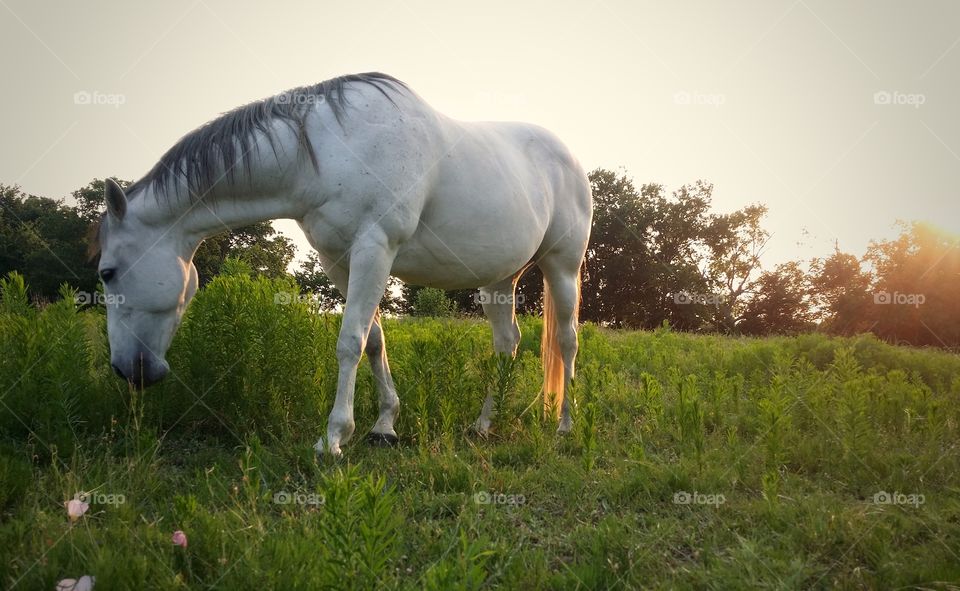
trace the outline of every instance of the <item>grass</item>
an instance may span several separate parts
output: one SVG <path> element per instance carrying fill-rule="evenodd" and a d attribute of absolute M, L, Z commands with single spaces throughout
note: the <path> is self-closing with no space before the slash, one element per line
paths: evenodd
<path fill-rule="evenodd" d="M 960 357 L 945 352 L 891 347 L 868 337 L 841 340 L 820 335 L 756 339 L 583 328 L 574 434 L 560 438 L 540 412 L 539 319 L 523 318 L 520 354 L 515 363 L 491 355 L 489 325 L 477 320 L 402 319 L 386 321 L 387 344 L 402 403 L 399 449 L 368 448 L 359 438 L 346 447 L 343 460 L 316 459 L 310 447 L 325 427 L 336 378 L 334 349 L 339 318 L 314 313 L 307 302 L 273 295 L 294 288 L 289 282 L 232 276 L 219 278 L 198 295 L 169 356 L 175 376 L 142 394 L 130 391 L 109 373 L 102 312 L 75 310 L 70 299 L 37 310 L 26 303 L 23 286 L 13 277 L 0 286 L 0 579 L 6 589 L 53 589 L 60 578 L 95 575 L 97 589 L 279 589 L 932 588 L 957 588 L 960 577 L 960 505 L 957 444 L 960 415 Z M 359 374 L 356 401 L 358 431 L 369 428 L 377 414 L 374 381 L 364 361 Z M 503 408 L 489 440 L 469 431 L 488 390 Z M 72 524 L 62 503 L 82 493 L 91 502 L 89 511 Z M 174 529 L 188 534 L 186 549 L 170 542 Z"/>

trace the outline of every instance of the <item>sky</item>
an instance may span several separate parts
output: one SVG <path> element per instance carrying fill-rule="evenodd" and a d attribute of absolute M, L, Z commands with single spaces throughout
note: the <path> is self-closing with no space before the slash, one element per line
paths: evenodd
<path fill-rule="evenodd" d="M 960 3 L 953 1 L 877 1 L 777 0 L 722 2 L 517 1 L 251 2 L 211 0 L 45 2 L 0 0 L 0 66 L 5 91 L 0 92 L 0 184 L 17 184 L 28 193 L 59 198 L 99 177 L 140 178 L 180 136 L 231 108 L 294 87 L 353 72 L 382 71 L 402 79 L 439 111 L 460 119 L 529 121 L 553 130 L 587 168 L 623 169 L 639 184 L 657 182 L 670 191 L 699 179 L 714 183 L 714 210 L 725 213 L 757 202 L 769 206 L 765 226 L 772 234 L 764 265 L 831 254 L 835 246 L 861 256 L 871 240 L 895 237 L 897 220 L 930 222 L 950 232 L 960 233 L 957 181 L 960 174 Z M 281 220 L 275 225 L 294 239 L 302 259 L 309 248 L 295 223 Z"/>

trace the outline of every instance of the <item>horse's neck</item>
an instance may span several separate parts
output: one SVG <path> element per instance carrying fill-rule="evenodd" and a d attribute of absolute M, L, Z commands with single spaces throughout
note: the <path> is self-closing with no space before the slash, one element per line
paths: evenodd
<path fill-rule="evenodd" d="M 156 224 L 168 224 L 180 232 L 188 242 L 197 243 L 218 233 L 265 221 L 283 218 L 299 219 L 304 215 L 303 206 L 288 190 L 277 190 L 273 192 L 260 191 L 256 194 L 241 186 L 237 186 L 204 197 L 200 200 L 156 198 L 152 195 L 143 195 L 144 216 Z"/>
<path fill-rule="evenodd" d="M 204 203 L 198 204 L 186 218 L 184 225 L 188 233 L 203 239 L 226 230 L 231 230 L 259 222 L 282 218 L 298 218 L 302 216 L 296 203 L 292 201 L 289 195 L 280 194 L 272 196 L 266 196 L 243 199 L 221 199 L 208 204 Z"/>

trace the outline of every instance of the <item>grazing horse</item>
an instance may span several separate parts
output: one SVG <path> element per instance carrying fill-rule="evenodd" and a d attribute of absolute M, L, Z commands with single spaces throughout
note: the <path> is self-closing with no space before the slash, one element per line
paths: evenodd
<path fill-rule="evenodd" d="M 336 456 L 354 432 L 354 389 L 359 360 L 364 351 L 370 360 L 379 396 L 379 415 L 370 435 L 373 440 L 394 444 L 399 401 L 389 370 L 378 306 L 391 275 L 410 283 L 447 289 L 479 288 L 484 312 L 492 324 L 494 351 L 514 355 L 520 338 L 513 297 L 518 279 L 532 264 L 540 267 L 544 277 L 544 326 L 542 344 L 545 406 L 559 413 L 559 433 L 571 430 L 570 399 L 563 395 L 575 373 L 580 273 L 591 226 L 592 199 L 588 180 L 576 159 L 554 135 L 539 127 L 523 123 L 457 121 L 437 112 L 402 82 L 381 73 L 344 76 L 292 90 L 233 110 L 187 134 L 141 179 L 124 190 L 110 178 L 105 183 L 106 210 L 93 245 L 100 253 L 99 274 L 107 294 L 123 295 L 106 313 L 113 370 L 139 388 L 157 382 L 170 370 L 164 357 L 185 310 L 197 288 L 197 273 L 191 259 L 202 241 L 218 232 L 280 217 L 295 219 L 318 254 L 325 272 L 346 299 L 336 350 L 339 367 L 337 391 L 326 434 L 315 447 Z M 495 401 L 488 394 L 475 428 L 488 431 Z"/>

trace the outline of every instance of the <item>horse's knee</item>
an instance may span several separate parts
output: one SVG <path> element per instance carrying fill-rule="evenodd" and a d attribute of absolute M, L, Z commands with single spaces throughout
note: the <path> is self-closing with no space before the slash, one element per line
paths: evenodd
<path fill-rule="evenodd" d="M 338 339 L 336 352 L 338 360 L 341 366 L 358 365 L 364 345 L 361 335 L 341 333 Z"/>

